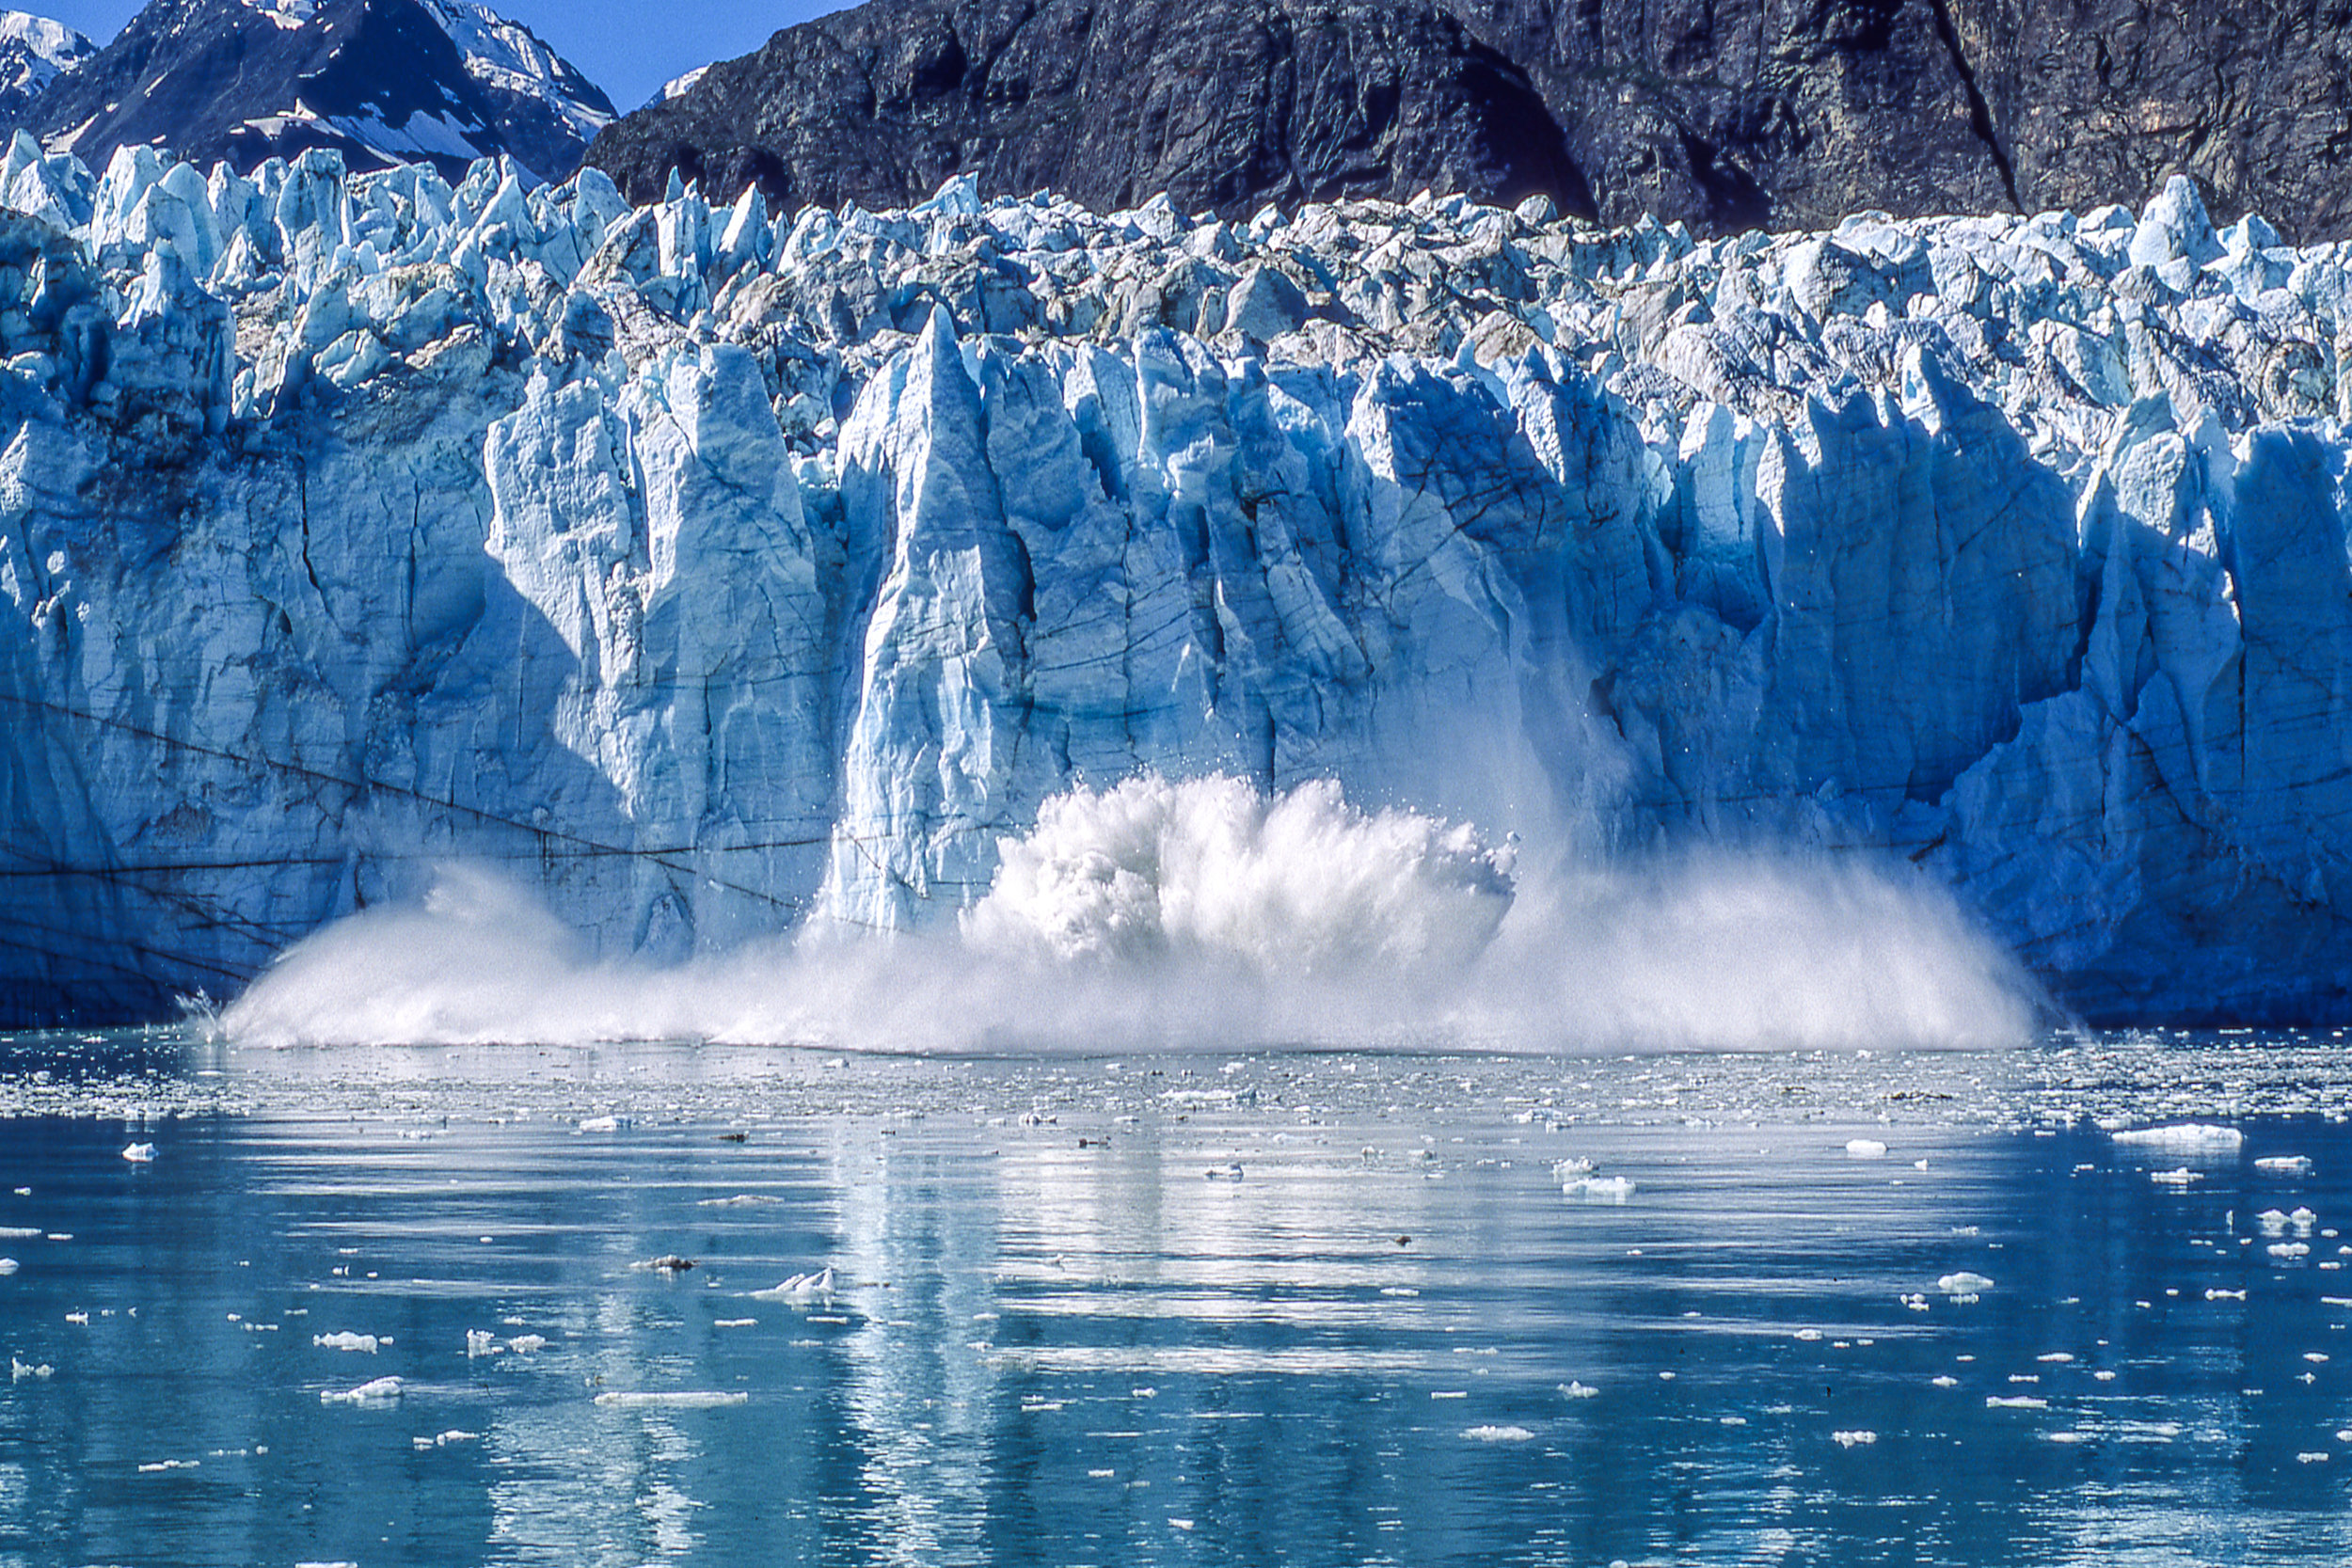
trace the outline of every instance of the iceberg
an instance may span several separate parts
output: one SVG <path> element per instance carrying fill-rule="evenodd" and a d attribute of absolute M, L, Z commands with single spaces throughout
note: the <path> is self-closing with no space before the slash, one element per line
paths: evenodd
<path fill-rule="evenodd" d="M 1422 926 L 1390 927 L 1406 965 L 1492 938 L 1511 882 L 1695 853 L 1795 852 L 1936 891 L 2086 1020 L 2319 1019 L 2352 1009 L 2352 254 L 2285 246 L 2254 216 L 2217 230 L 2185 182 L 2132 213 L 1848 221 L 1830 233 L 1694 238 L 1675 224 L 1608 230 L 1461 200 L 1335 202 L 1239 223 L 947 190 L 912 212 L 769 211 L 686 187 L 637 210 L 593 168 L 556 187 L 487 161 L 454 186 L 419 166 L 353 178 L 326 151 L 241 176 L 126 148 L 99 175 L 19 135 L 0 165 L 0 773 L 11 897 L 0 919 L 0 1024 L 157 1017 L 180 995 L 234 993 L 293 943 L 347 915 L 389 916 L 451 862 L 506 877 L 598 959 L 665 965 L 815 927 L 1104 950 L 1277 929 L 1311 967 L 1337 939 L 1280 927 L 1282 887 L 1251 857 L 1298 791 L 1337 790 L 1356 817 L 1332 863 L 1406 833 L 1448 878 Z M 1118 824 L 1057 819 L 1048 802 L 1128 789 L 1128 814 L 1186 810 L 1208 836 L 1147 835 L 1229 867 L 1223 897 L 1131 921 Z M 1700 946 L 1715 952 L 1787 903 L 1766 886 Z M 1377 921 L 1397 891 L 1365 879 L 1354 907 Z"/>

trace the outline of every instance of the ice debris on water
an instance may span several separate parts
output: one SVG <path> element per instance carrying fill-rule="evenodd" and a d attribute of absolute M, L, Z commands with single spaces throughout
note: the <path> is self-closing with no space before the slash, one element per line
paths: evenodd
<path fill-rule="evenodd" d="M 676 1410 L 722 1408 L 748 1403 L 748 1394 L 741 1392 L 704 1391 L 649 1392 L 609 1391 L 598 1394 L 594 1401 L 596 1405 L 609 1408 Z"/>
<path fill-rule="evenodd" d="M 2214 1124 L 2185 1123 L 2143 1129 L 2120 1131 L 2111 1133 L 2112 1141 L 2122 1147 L 2156 1149 L 2173 1153 L 2231 1154 L 2243 1148 L 2244 1132 L 2234 1128 Z"/>
<path fill-rule="evenodd" d="M 1889 1147 L 1882 1141 L 1859 1137 L 1849 1141 L 1845 1146 L 1845 1150 L 1849 1157 L 1859 1160 L 1874 1160 L 1885 1158 Z"/>
<path fill-rule="evenodd" d="M 125 1161 L 141 1164 L 154 1162 L 157 1157 L 157 1147 L 152 1143 L 134 1143 L 125 1147 L 120 1152 L 120 1157 Z"/>
<path fill-rule="evenodd" d="M 1566 1181 L 1563 1186 L 1564 1196 L 1588 1202 L 1617 1204 L 1625 1204 L 1637 1190 L 1637 1184 L 1630 1179 L 1623 1177 L 1582 1176 Z"/>
<path fill-rule="evenodd" d="M 1876 1432 L 1865 1429 L 1835 1431 L 1832 1434 L 1833 1440 L 1842 1448 L 1850 1449 L 1859 1446 L 1869 1446 L 1877 1443 L 1879 1435 Z"/>
<path fill-rule="evenodd" d="M 2286 1176 L 2307 1176 L 2312 1171 L 2312 1162 L 2309 1156 L 2269 1156 L 2259 1158 L 2254 1162 L 2256 1169 L 2265 1174 Z"/>
<path fill-rule="evenodd" d="M 1584 1384 L 1580 1381 L 1573 1380 L 1561 1386 L 1561 1392 L 1567 1398 L 1575 1400 L 1583 1400 L 1597 1397 L 1599 1391 L 1597 1387 Z"/>
<path fill-rule="evenodd" d="M 1937 1292 L 1960 1301 L 1973 1301 L 1985 1292 L 1994 1289 L 1995 1281 L 1977 1272 L 1963 1270 L 1940 1276 L 1935 1284 Z"/>
<path fill-rule="evenodd" d="M 19 1272 L 20 1264 L 18 1260 L 12 1258 L 0 1257 L 0 1276 L 11 1275 Z"/>
<path fill-rule="evenodd" d="M 480 1434 L 472 1432 L 452 1429 L 430 1436 L 421 1435 L 412 1438 L 412 1447 L 419 1451 L 426 1451 L 457 1444 L 479 1441 Z"/>
<path fill-rule="evenodd" d="M 12 1355 L 10 1371 L 12 1383 L 30 1379 L 46 1381 L 54 1376 L 55 1368 L 46 1364 L 29 1364 Z"/>
<path fill-rule="evenodd" d="M 314 1347 L 373 1354 L 378 1354 L 380 1340 L 377 1336 L 344 1331 L 312 1336 L 311 1342 Z"/>
<path fill-rule="evenodd" d="M 1528 1442 L 1536 1435 L 1531 1429 L 1518 1425 L 1480 1424 L 1467 1429 L 1463 1434 L 1467 1440 L 1494 1444 Z"/>
<path fill-rule="evenodd" d="M 365 1383 L 347 1390 L 323 1390 L 320 1395 L 321 1404 L 363 1406 L 389 1403 L 401 1399 L 404 1380 L 397 1376 L 387 1376 Z"/>
<path fill-rule="evenodd" d="M 791 1275 L 771 1289 L 750 1292 L 752 1299 L 802 1303 L 830 1297 L 835 1287 L 835 1270 L 829 1265 L 818 1270 Z"/>

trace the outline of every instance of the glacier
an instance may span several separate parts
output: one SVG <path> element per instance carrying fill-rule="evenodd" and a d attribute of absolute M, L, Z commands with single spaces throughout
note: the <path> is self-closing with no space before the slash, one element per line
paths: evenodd
<path fill-rule="evenodd" d="M 2074 1015 L 2101 1022 L 2328 1022 L 2352 1012 L 2352 245 L 2285 246 L 2258 216 L 2217 230 L 2184 180 L 2141 212 L 1846 221 L 1832 232 L 1694 238 L 1677 224 L 1610 230 L 1455 198 L 1344 202 L 1223 222 L 1152 203 L 1104 215 L 1053 197 L 987 200 L 962 181 L 911 212 L 769 211 L 680 187 L 637 210 L 593 168 L 550 187 L 508 162 L 349 177 L 330 152 L 237 175 L 126 148 L 98 175 L 19 135 L 0 168 L 0 1025 L 156 1017 L 182 992 L 231 993 L 309 932 L 413 895 L 436 863 L 485 865 L 528 887 L 591 952 L 670 964 L 815 924 L 916 932 L 953 927 L 1057 796 L 1147 777 L 1341 787 L 1349 800 L 1520 836 L 1521 860 L 1583 865 L 1753 847 L 1887 867 L 1948 892 Z"/>

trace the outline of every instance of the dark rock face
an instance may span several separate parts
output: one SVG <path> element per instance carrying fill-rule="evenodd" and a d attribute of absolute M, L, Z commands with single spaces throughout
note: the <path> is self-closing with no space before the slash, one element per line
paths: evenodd
<path fill-rule="evenodd" d="M 2221 212 L 2260 209 L 2297 239 L 2352 227 L 2352 8 L 2298 0 L 1814 0 L 1793 5 L 1727 6 L 1713 0 L 879 0 L 777 35 L 759 53 L 716 66 L 681 96 L 625 118 L 590 154 L 640 200 L 660 197 L 673 168 L 723 196 L 755 181 L 774 200 L 895 204 L 926 195 L 951 172 L 971 171 L 992 194 L 1052 187 L 1098 207 L 1126 205 L 1166 188 L 1180 206 L 1242 214 L 1266 199 L 1407 194 L 1426 185 L 1507 200 L 1533 190 L 1614 222 L 1648 212 L 1707 230 L 1818 226 L 1872 207 L 1902 214 L 2144 202 L 2171 171 L 2195 175 Z"/>
<path fill-rule="evenodd" d="M 875 5 L 777 34 L 759 53 L 713 67 L 685 94 L 631 115 L 598 139 L 591 154 L 638 201 L 660 198 L 673 167 L 716 193 L 755 182 L 779 202 L 902 204 L 927 197 L 951 173 L 971 170 L 990 191 L 1062 190 L 1098 207 L 1136 204 L 1165 189 L 1184 209 L 1247 210 L 1263 202 L 1351 195 L 1405 197 L 1424 186 L 1517 196 L 1545 191 L 1589 210 L 1587 184 L 1529 76 L 1435 4 L 1319 4 L 1310 0 L 1140 0 L 1119 6 L 1079 0 Z"/>
<path fill-rule="evenodd" d="M 105 49 L 56 81 L 24 113 L 24 127 L 100 169 L 117 147 L 153 142 L 195 162 L 226 161 L 246 171 L 267 159 L 323 146 L 340 150 L 354 171 L 425 160 L 458 179 L 474 157 L 508 153 L 542 178 L 560 179 L 577 166 L 590 136 L 614 115 L 605 96 L 523 31 L 472 6 L 436 0 L 277 0 L 274 9 L 235 0 L 153 0 Z M 475 70 L 477 55 L 516 55 L 504 74 Z"/>

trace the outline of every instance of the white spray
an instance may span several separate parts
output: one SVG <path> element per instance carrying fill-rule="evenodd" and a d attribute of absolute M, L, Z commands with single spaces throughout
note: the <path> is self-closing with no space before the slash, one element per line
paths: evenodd
<path fill-rule="evenodd" d="M 882 936 L 816 929 L 667 969 L 585 960 L 551 919 L 481 873 L 446 870 L 422 908 L 358 914 L 294 947 L 224 1015 L 226 1033 L 246 1044 L 558 1042 L 680 1037 L 901 1050 L 1231 1048 L 1275 1044 L 1454 1044 L 1526 1049 L 2002 1044 L 2024 1037 L 2033 1022 L 2022 974 L 1938 888 L 1871 865 L 1720 854 L 1515 881 L 1514 849 L 1420 813 L 1357 810 L 1327 781 L 1270 800 L 1241 780 L 1142 778 L 1047 801 L 1031 834 L 1005 842 L 993 888 L 946 934 Z"/>

